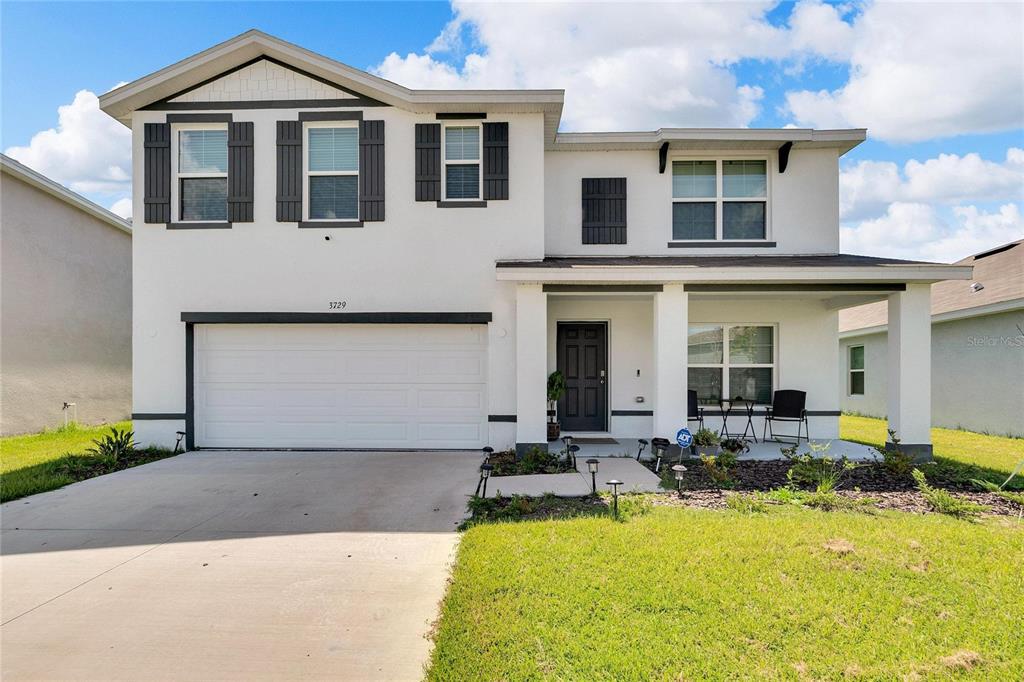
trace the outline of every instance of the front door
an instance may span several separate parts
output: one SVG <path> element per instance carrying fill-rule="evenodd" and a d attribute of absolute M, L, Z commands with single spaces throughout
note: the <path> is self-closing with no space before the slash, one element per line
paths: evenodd
<path fill-rule="evenodd" d="M 564 374 L 567 391 L 558 405 L 558 415 L 563 431 L 607 431 L 607 333 L 605 323 L 559 323 L 557 338 L 557 368 Z"/>

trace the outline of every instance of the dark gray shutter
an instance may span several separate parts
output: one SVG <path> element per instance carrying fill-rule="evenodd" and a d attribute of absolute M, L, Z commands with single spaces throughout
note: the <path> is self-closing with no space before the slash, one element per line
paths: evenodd
<path fill-rule="evenodd" d="M 627 240 L 626 227 L 626 178 L 583 178 L 582 183 L 582 244 L 625 244 Z"/>
<path fill-rule="evenodd" d="M 298 222 L 302 220 L 302 133 L 303 127 L 301 121 L 277 121 L 277 222 Z"/>
<path fill-rule="evenodd" d="M 253 222 L 254 218 L 254 126 L 252 122 L 230 122 L 229 126 L 228 139 L 228 222 Z"/>
<path fill-rule="evenodd" d="M 441 124 L 415 124 L 415 201 L 437 201 L 441 199 Z"/>
<path fill-rule="evenodd" d="M 509 171 L 508 122 L 484 122 L 483 127 L 483 199 L 488 200 L 507 200 L 509 196 L 509 186 L 508 179 Z"/>
<path fill-rule="evenodd" d="M 170 199 L 171 189 L 170 123 L 146 123 L 144 127 L 144 223 L 171 223 Z"/>
<path fill-rule="evenodd" d="M 385 220 L 385 129 L 383 120 L 365 120 L 360 122 L 359 143 L 359 211 L 360 219 L 365 222 L 380 221 Z"/>

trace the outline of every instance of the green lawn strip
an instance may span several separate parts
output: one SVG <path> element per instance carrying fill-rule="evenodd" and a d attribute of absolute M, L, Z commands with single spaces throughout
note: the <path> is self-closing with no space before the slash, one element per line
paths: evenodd
<path fill-rule="evenodd" d="M 112 425 L 75 427 L 36 434 L 0 438 L 0 501 L 5 502 L 29 495 L 55 489 L 85 479 L 157 460 L 172 455 L 169 450 L 157 448 L 138 449 L 129 457 L 113 462 L 89 455 L 86 451 L 93 446 L 93 440 L 110 432 L 111 427 L 130 430 L 132 422 L 122 422 Z"/>
<path fill-rule="evenodd" d="M 981 658 L 964 676 L 979 679 L 1022 679 L 1024 670 L 1024 576 L 1017 565 L 1024 552 L 1024 530 L 995 522 L 971 524 L 944 517 L 888 513 L 873 516 L 785 509 L 757 515 L 679 509 L 659 509 L 623 524 L 597 518 L 478 525 L 465 532 L 440 620 L 429 680 L 501 679 L 630 680 L 724 679 L 835 679 L 851 673 L 869 679 L 897 679 L 917 673 L 926 679 L 954 673 L 945 658 L 964 651 Z"/>
<path fill-rule="evenodd" d="M 935 477 L 966 481 L 972 478 L 982 478 L 1001 484 L 1024 457 L 1024 439 L 995 436 L 966 431 L 938 428 L 933 428 L 931 432 L 936 463 L 925 470 L 930 479 Z M 886 420 L 850 415 L 841 415 L 840 420 L 840 435 L 842 439 L 873 446 L 881 446 L 886 441 Z M 1018 477 L 1010 487 L 1024 488 L 1024 477 Z"/>

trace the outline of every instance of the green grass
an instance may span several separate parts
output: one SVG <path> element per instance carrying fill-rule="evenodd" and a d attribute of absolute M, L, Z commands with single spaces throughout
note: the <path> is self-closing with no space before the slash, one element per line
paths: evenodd
<path fill-rule="evenodd" d="M 0 501 L 4 502 L 29 495 L 52 490 L 77 481 L 169 456 L 171 451 L 156 449 L 138 450 L 132 459 L 116 463 L 103 462 L 85 452 L 93 445 L 93 440 L 109 432 L 112 426 L 121 429 L 131 429 L 131 421 L 109 425 L 97 426 L 73 426 L 40 433 L 0 438 Z"/>
<path fill-rule="evenodd" d="M 660 508 L 622 524 L 598 517 L 478 525 L 465 532 L 438 627 L 428 680 L 533 680 L 832 679 L 1024 679 L 1024 576 L 1018 563 L 1024 554 L 1024 527 L 996 521 L 973 524 L 945 517 L 888 513 L 866 515 L 779 508 L 765 514 Z"/>
<path fill-rule="evenodd" d="M 1024 457 L 1024 439 L 988 435 L 967 431 L 938 428 L 932 428 L 933 451 L 938 467 L 966 478 L 984 478 L 1001 484 Z M 840 417 L 840 435 L 842 439 L 874 446 L 883 446 L 886 436 L 886 420 L 860 416 L 844 415 Z M 1024 485 L 1024 480 L 1014 479 L 1020 485 Z"/>

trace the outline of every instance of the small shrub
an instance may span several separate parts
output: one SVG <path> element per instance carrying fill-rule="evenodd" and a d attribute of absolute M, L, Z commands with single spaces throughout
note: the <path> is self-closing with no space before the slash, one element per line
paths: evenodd
<path fill-rule="evenodd" d="M 711 447 L 718 446 L 721 441 L 719 434 L 711 429 L 705 428 L 701 428 L 694 434 L 693 441 L 694 446 L 701 447 Z"/>
<path fill-rule="evenodd" d="M 1000 486 L 987 480 L 979 479 L 971 479 L 971 481 L 978 489 L 986 492 L 990 492 L 1005 500 L 1018 505 L 1024 508 L 1024 492 L 1007 491 Z"/>
<path fill-rule="evenodd" d="M 830 444 L 813 443 L 809 443 L 810 452 L 802 454 L 796 454 L 797 446 L 782 449 L 783 455 L 793 464 L 787 472 L 787 477 L 791 486 L 798 485 L 813 487 L 818 493 L 828 493 L 837 489 L 846 473 L 857 467 L 844 456 L 837 460 L 828 455 Z"/>
<path fill-rule="evenodd" d="M 749 451 L 749 446 L 746 441 L 738 438 L 728 438 L 721 441 L 720 446 L 725 453 L 729 453 L 736 457 L 741 453 Z"/>
<path fill-rule="evenodd" d="M 980 513 L 987 511 L 989 507 L 958 498 L 942 488 L 935 488 L 928 484 L 925 474 L 919 469 L 912 469 L 912 475 L 917 484 L 918 489 L 929 505 L 936 512 L 968 520 L 976 518 Z"/>
<path fill-rule="evenodd" d="M 624 495 L 620 494 L 618 501 L 619 521 L 626 521 L 632 518 L 647 515 L 653 507 L 653 504 L 648 495 Z M 610 508 L 611 504 L 609 499 L 608 503 Z"/>
<path fill-rule="evenodd" d="M 100 459 L 115 463 L 131 455 L 135 451 L 134 432 L 126 429 L 122 430 L 112 427 L 110 433 L 93 441 L 94 446 L 86 452 Z"/>
<path fill-rule="evenodd" d="M 738 494 L 729 494 L 726 498 L 726 504 L 728 508 L 744 514 L 768 513 L 768 505 L 764 498 L 755 493 L 750 495 Z"/>
<path fill-rule="evenodd" d="M 711 478 L 714 483 L 720 487 L 729 487 L 733 486 L 732 472 L 737 462 L 737 454 L 724 450 L 717 455 L 711 455 L 701 454 L 700 458 L 705 470 Z"/>
<path fill-rule="evenodd" d="M 875 449 L 881 457 L 883 468 L 889 473 L 895 477 L 900 478 L 905 478 L 911 475 L 911 472 L 914 467 L 914 457 L 900 449 L 900 440 L 896 435 L 895 431 L 889 429 L 888 434 L 891 447 L 876 447 Z"/>

